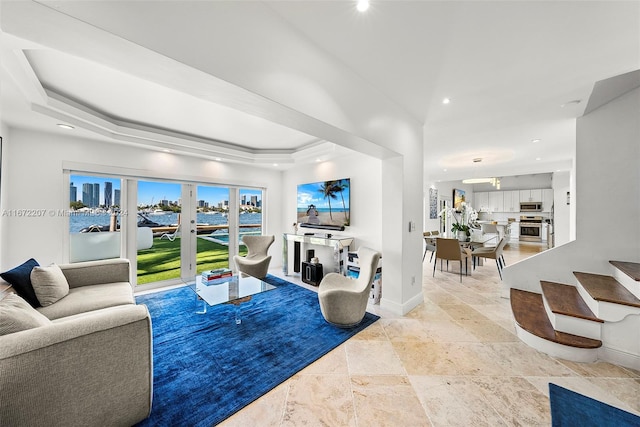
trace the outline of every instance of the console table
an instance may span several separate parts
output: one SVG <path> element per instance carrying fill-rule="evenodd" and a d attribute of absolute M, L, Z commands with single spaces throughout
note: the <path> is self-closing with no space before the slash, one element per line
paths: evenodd
<path fill-rule="evenodd" d="M 338 253 L 338 272 L 344 275 L 346 260 L 346 255 L 350 246 L 353 242 L 354 238 L 350 237 L 326 234 L 322 233 L 318 234 L 306 235 L 283 233 L 283 271 L 285 275 L 290 275 L 301 271 L 301 254 L 310 246 L 322 246 L 334 248 L 334 254 Z"/>

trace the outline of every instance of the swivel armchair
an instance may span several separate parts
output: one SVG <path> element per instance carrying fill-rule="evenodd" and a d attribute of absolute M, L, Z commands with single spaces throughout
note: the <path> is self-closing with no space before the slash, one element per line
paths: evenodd
<path fill-rule="evenodd" d="M 353 327 L 359 324 L 364 318 L 372 284 L 381 254 L 364 246 L 358 249 L 358 256 L 360 271 L 357 279 L 352 279 L 337 273 L 330 273 L 324 276 L 318 288 L 318 297 L 322 314 L 326 321 L 336 326 L 346 328 Z"/>
<path fill-rule="evenodd" d="M 248 252 L 246 256 L 235 255 L 234 260 L 239 271 L 257 278 L 264 278 L 267 274 L 271 258 L 267 253 L 269 248 L 273 243 L 275 239 L 274 235 L 268 236 L 252 236 L 246 235 L 242 237 L 243 243 L 247 246 Z"/>

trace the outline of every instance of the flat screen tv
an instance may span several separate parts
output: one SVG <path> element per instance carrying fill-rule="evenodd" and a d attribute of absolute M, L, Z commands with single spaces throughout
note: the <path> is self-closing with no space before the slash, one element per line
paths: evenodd
<path fill-rule="evenodd" d="M 344 227 L 350 225 L 350 178 L 302 184 L 297 186 L 297 221 L 300 227 L 340 230 L 344 230 Z"/>

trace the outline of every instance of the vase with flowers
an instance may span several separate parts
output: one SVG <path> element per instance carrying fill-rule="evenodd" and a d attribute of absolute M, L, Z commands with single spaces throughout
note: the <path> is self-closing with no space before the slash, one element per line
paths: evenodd
<path fill-rule="evenodd" d="M 451 231 L 457 234 L 458 240 L 462 241 L 466 241 L 470 235 L 470 228 L 467 222 L 467 206 L 465 202 L 462 202 L 460 206 L 459 218 L 454 211 L 453 216 L 455 221 L 452 225 Z"/>

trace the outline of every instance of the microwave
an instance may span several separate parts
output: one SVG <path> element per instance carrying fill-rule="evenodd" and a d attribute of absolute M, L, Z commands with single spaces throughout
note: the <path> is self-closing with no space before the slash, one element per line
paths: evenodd
<path fill-rule="evenodd" d="M 523 212 L 541 212 L 542 210 L 542 203 L 540 202 L 521 202 L 520 205 L 520 211 Z"/>

